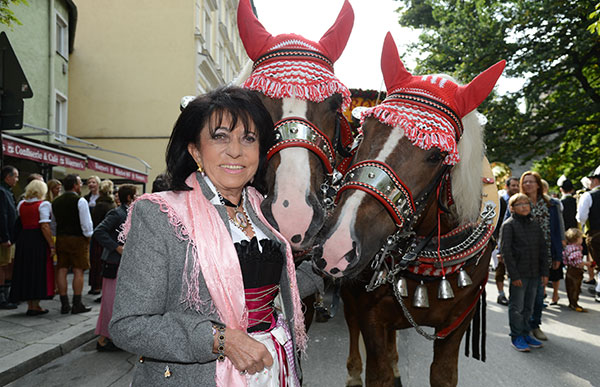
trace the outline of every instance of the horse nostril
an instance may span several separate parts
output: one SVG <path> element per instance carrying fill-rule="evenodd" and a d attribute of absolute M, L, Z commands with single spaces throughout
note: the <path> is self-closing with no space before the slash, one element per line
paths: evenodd
<path fill-rule="evenodd" d="M 293 236 L 292 235 L 291 241 L 294 243 L 299 243 L 302 239 L 301 235 L 297 234 Z"/>
<path fill-rule="evenodd" d="M 323 258 L 318 258 L 320 259 L 316 259 L 315 262 L 316 266 L 321 270 L 322 270 L 326 267 L 327 263 L 325 259 Z"/>
<path fill-rule="evenodd" d="M 356 250 L 353 245 L 353 249 L 347 252 L 344 256 L 345 259 L 350 263 L 352 263 L 356 258 L 357 257 Z M 354 241 L 353 244 L 354 246 Z"/>

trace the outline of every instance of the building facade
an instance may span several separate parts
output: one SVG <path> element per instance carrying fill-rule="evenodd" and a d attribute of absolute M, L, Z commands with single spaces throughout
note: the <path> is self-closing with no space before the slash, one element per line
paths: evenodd
<path fill-rule="evenodd" d="M 148 0 L 141 2 L 114 0 L 81 0 L 77 3 L 78 15 L 77 39 L 70 60 L 69 83 L 69 134 L 94 143 L 104 148 L 132 155 L 148 163 L 150 182 L 165 169 L 164 155 L 172 128 L 180 111 L 179 106 L 182 96 L 197 95 L 230 82 L 235 77 L 247 60 L 237 29 L 237 0 L 189 0 L 165 3 L 159 0 Z M 111 160 L 126 165 L 133 165 L 136 161 L 129 157 L 111 154 Z M 91 155 L 101 158 L 107 157 L 101 152 L 87 151 Z"/>
<path fill-rule="evenodd" d="M 0 23 L 0 31 L 5 32 L 33 93 L 33 97 L 24 100 L 23 121 L 25 125 L 21 130 L 3 131 L 4 162 L 13 164 L 21 170 L 21 175 L 25 176 L 30 173 L 42 173 L 48 177 L 52 176 L 52 169 L 56 168 L 57 175 L 67 170 L 58 163 L 45 163 L 43 159 L 36 160 L 37 155 L 41 155 L 45 151 L 52 152 L 45 155 L 52 154 L 50 162 L 54 161 L 54 155 L 57 159 L 79 160 L 80 155 L 43 145 L 66 140 L 58 134 L 67 132 L 69 52 L 72 47 L 76 28 L 77 10 L 72 0 L 51 0 L 47 1 L 33 1 L 26 3 L 10 4 L 10 8 L 19 22 L 9 27 Z M 23 178 L 17 189 L 22 189 L 25 182 Z"/>

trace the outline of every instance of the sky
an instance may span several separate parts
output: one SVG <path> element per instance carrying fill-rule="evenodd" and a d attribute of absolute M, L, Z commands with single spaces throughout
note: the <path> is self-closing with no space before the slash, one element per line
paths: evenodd
<path fill-rule="evenodd" d="M 355 88 L 379 90 L 384 87 L 380 64 L 382 46 L 386 33 L 390 31 L 398 47 L 399 52 L 410 72 L 415 63 L 403 54 L 403 47 L 418 40 L 419 31 L 400 27 L 397 21 L 398 15 L 394 10 L 399 6 L 399 2 L 391 0 L 350 0 L 355 16 L 353 29 L 346 47 L 342 55 L 334 65 L 334 70 L 337 77 L 350 88 Z M 285 33 L 295 33 L 314 41 L 319 41 L 322 36 L 334 23 L 343 5 L 343 0 L 254 0 L 255 5 L 259 19 L 268 32 L 274 35 Z"/>
<path fill-rule="evenodd" d="M 349 88 L 380 90 L 385 89 L 380 64 L 382 46 L 386 32 L 390 31 L 397 45 L 400 56 L 408 70 L 412 72 L 415 66 L 414 57 L 408 56 L 406 48 L 409 44 L 417 42 L 420 30 L 402 27 L 398 23 L 399 14 L 394 12 L 402 3 L 392 0 L 349 0 L 353 8 L 355 16 L 353 29 L 346 47 L 342 55 L 334 65 L 335 75 Z M 343 4 L 343 0 L 254 0 L 259 19 L 268 32 L 274 35 L 285 33 L 296 33 L 314 41 L 319 41 L 323 34 L 329 29 L 336 19 Z M 502 94 L 507 91 L 516 91 L 522 86 L 523 80 L 501 78 L 498 84 L 498 92 Z"/>

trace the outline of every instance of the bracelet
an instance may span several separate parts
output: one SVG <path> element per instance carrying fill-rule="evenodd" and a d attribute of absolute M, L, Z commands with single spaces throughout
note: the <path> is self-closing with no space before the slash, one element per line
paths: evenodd
<path fill-rule="evenodd" d="M 217 334 L 218 348 L 217 346 L 218 355 L 217 360 L 222 362 L 225 358 L 224 350 L 225 348 L 225 326 L 213 325 L 213 336 L 216 332 L 218 335 Z"/>

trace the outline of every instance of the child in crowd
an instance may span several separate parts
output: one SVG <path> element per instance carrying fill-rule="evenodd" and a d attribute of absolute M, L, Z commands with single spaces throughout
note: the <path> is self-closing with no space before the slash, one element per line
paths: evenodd
<path fill-rule="evenodd" d="M 582 251 L 583 233 L 580 229 L 574 228 L 570 228 L 564 233 L 567 241 L 567 245 L 563 252 L 563 261 L 567 267 L 565 284 L 569 301 L 568 307 L 578 312 L 586 312 L 588 311 L 578 305 L 578 301 L 580 293 L 580 289 L 584 272 L 583 267 L 587 266 L 587 270 L 591 270 L 591 262 L 583 261 Z"/>
<path fill-rule="evenodd" d="M 510 279 L 509 296 L 509 320 L 511 341 L 514 348 L 522 352 L 528 352 L 532 348 L 541 348 L 543 343 L 530 336 L 530 328 L 528 322 L 532 312 L 537 290 L 540 283 L 541 277 L 549 277 L 549 268 L 547 264 L 547 252 L 545 240 L 540 226 L 534 221 L 531 215 L 531 204 L 527 195 L 519 193 L 512 196 L 509 200 L 509 206 L 512 216 L 502 224 L 500 235 L 501 252 Z"/>

